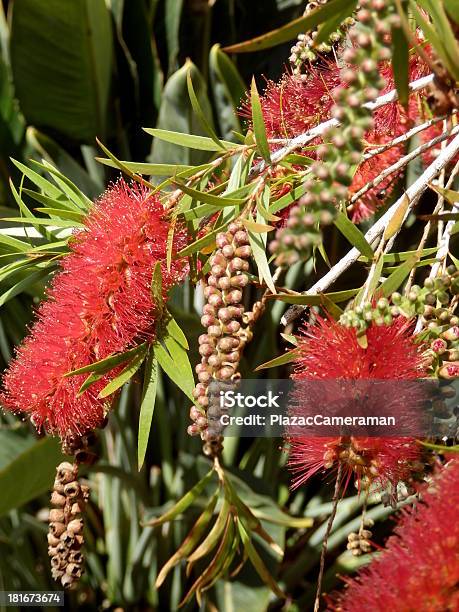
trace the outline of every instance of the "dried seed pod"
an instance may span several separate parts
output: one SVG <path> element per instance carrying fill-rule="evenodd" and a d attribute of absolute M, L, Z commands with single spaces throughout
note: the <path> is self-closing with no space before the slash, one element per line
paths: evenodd
<path fill-rule="evenodd" d="M 57 471 L 56 480 L 61 484 L 65 484 L 70 482 L 74 480 L 75 474 L 74 467 L 71 463 L 67 462 L 63 462 L 57 467 Z"/>
<path fill-rule="evenodd" d="M 75 499 L 80 493 L 80 486 L 78 482 L 74 481 L 69 483 L 64 487 L 64 493 L 67 498 L 71 499 Z"/>
<path fill-rule="evenodd" d="M 67 530 L 70 535 L 74 535 L 81 534 L 81 533 L 83 529 L 83 520 L 80 518 L 76 519 L 73 519 L 69 522 L 67 526 Z"/>
<path fill-rule="evenodd" d="M 51 558 L 52 572 L 53 578 L 60 581 L 65 588 L 70 588 L 75 585 L 82 573 L 84 557 L 80 549 L 84 542 L 82 533 L 83 529 L 83 520 L 81 516 L 89 497 L 89 487 L 85 485 L 80 485 L 77 479 L 78 469 L 78 462 L 74 465 L 64 462 L 58 466 L 55 486 L 51 496 L 51 501 L 56 507 L 49 512 L 49 528 L 48 539 L 49 547 L 48 551 Z M 75 448 L 76 458 L 80 452 L 87 452 L 73 440 L 72 443 Z"/>
<path fill-rule="evenodd" d="M 74 516 L 78 514 L 81 514 L 84 510 L 84 503 L 82 500 L 76 502 L 72 504 L 71 509 L 71 515 Z"/>
<path fill-rule="evenodd" d="M 49 513 L 49 521 L 52 522 L 63 523 L 65 519 L 63 510 L 57 509 L 51 509 Z"/>
<path fill-rule="evenodd" d="M 63 495 L 54 490 L 51 496 L 51 504 L 55 506 L 62 507 L 65 505 L 66 498 L 65 495 Z"/>
<path fill-rule="evenodd" d="M 48 533 L 47 536 L 48 544 L 52 547 L 54 547 L 58 545 L 60 540 L 52 533 Z"/>
<path fill-rule="evenodd" d="M 65 525 L 62 523 L 50 523 L 50 532 L 56 537 L 60 536 L 65 530 Z"/>

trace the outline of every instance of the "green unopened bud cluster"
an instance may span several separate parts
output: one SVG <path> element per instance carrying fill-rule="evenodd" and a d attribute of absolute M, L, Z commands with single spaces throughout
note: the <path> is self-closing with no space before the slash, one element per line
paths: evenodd
<path fill-rule="evenodd" d="M 430 287 L 433 282 L 438 299 L 435 304 L 427 304 L 424 310 L 423 317 L 425 339 L 430 342 L 430 348 L 429 355 L 431 359 L 431 367 L 434 374 L 443 379 L 453 379 L 459 377 L 459 313 L 457 309 L 459 297 L 459 271 L 451 265 L 446 274 L 435 279 L 427 279 Z"/>
<path fill-rule="evenodd" d="M 317 45 L 315 42 L 318 32 L 317 28 L 305 34 L 300 34 L 296 43 L 292 48 L 289 60 L 293 70 L 293 74 L 301 74 L 303 68 L 314 62 L 324 53 L 329 53 L 332 49 L 333 43 L 337 43 L 343 39 L 348 28 L 354 23 L 354 19 L 350 17 L 341 23 L 338 29 L 329 36 L 329 42 L 323 42 Z M 306 16 L 321 5 L 325 4 L 330 0 L 315 0 L 307 3 L 304 14 Z"/>
<path fill-rule="evenodd" d="M 367 302 L 355 308 L 346 310 L 340 317 L 340 323 L 348 327 L 353 327 L 359 332 L 364 332 L 371 324 L 382 325 L 390 325 L 394 317 L 403 316 L 409 319 L 417 316 L 421 316 L 425 326 L 432 337 L 437 337 L 451 326 L 455 326 L 459 321 L 458 317 L 454 316 L 450 305 L 455 303 L 455 297 L 459 292 L 459 273 L 454 266 L 448 268 L 447 273 L 434 279 L 428 278 L 424 281 L 423 287 L 414 284 L 405 295 L 395 292 L 388 298 L 383 298 Z"/>
<path fill-rule="evenodd" d="M 276 255 L 275 263 L 279 266 L 286 266 L 308 258 L 312 247 L 321 242 L 321 227 L 333 223 L 337 208 L 346 201 L 356 168 L 361 163 L 365 133 L 374 126 L 371 111 L 363 105 L 376 99 L 386 83 L 379 73 L 379 62 L 389 60 L 391 56 L 388 38 L 392 27 L 399 24 L 399 18 L 394 12 L 393 4 L 384 0 L 362 0 L 356 16 L 356 23 L 348 33 L 353 45 L 343 52 L 342 57 L 348 66 L 341 71 L 342 85 L 331 92 L 336 103 L 331 112 L 333 118 L 338 119 L 341 125 L 327 130 L 323 137 L 324 143 L 317 148 L 317 160 L 311 168 L 312 177 L 304 183 L 305 194 L 292 209 L 285 227 L 279 229 L 269 249 Z"/>

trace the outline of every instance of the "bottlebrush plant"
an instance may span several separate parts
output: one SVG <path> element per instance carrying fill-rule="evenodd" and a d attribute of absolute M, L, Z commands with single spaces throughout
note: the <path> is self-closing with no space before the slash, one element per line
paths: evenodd
<path fill-rule="evenodd" d="M 0 304 L 6 308 L 26 296 L 36 298 L 37 313 L 4 374 L 0 400 L 10 427 L 13 413 L 29 419 L 44 439 L 36 443 L 37 463 L 51 435 L 60 437 L 62 453 L 54 446 L 46 475 L 21 501 L 30 502 L 52 485 L 48 538 L 51 576 L 83 602 L 162 609 L 229 609 L 250 605 L 252 610 L 367 609 L 380 594 L 399 609 L 411 610 L 414 584 L 419 610 L 455 609 L 459 593 L 448 533 L 441 532 L 439 515 L 448 516 L 448 487 L 454 487 L 456 459 L 458 430 L 455 379 L 459 378 L 459 261 L 458 257 L 459 91 L 459 14 L 450 0 L 322 0 L 305 4 L 303 16 L 255 39 L 211 51 L 211 77 L 231 110 L 231 130 L 216 129 L 202 76 L 190 61 L 168 81 L 168 94 L 186 88 L 188 131 L 171 131 L 165 94 L 157 127 L 144 129 L 153 139 L 152 162 L 123 160 L 100 140 L 100 164 L 121 174 L 94 203 L 60 168 L 46 160 L 15 164 L 24 178 L 11 189 L 21 215 L 3 221 L 20 224 L 23 233 L 5 228 L 0 236 L 3 291 Z M 311 403 L 319 410 L 338 406 L 368 414 L 426 412 L 435 427 L 423 435 L 363 435 L 345 430 L 329 437 L 286 427 L 284 439 L 227 437 L 214 425 L 224 411 L 218 391 L 258 377 L 294 380 L 288 414 L 300 416 Z M 266 50 L 295 38 L 287 67 L 278 79 L 264 82 L 255 75 L 245 99 L 235 94 L 242 81 L 232 57 L 243 63 L 244 53 Z M 338 574 L 349 573 L 372 561 L 344 593 L 322 598 L 340 586 Z M 416 535 L 420 524 L 431 525 L 436 554 L 426 554 L 427 543 Z M 394 524 L 385 518 L 404 505 L 396 535 L 385 539 Z M 330 385 L 322 395 L 316 383 Z M 377 394 L 380 381 L 388 392 Z"/>

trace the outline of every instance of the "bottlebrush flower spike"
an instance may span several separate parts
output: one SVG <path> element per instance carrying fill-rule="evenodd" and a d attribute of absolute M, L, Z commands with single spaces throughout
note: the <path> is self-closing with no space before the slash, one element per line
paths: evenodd
<path fill-rule="evenodd" d="M 340 75 L 341 69 L 335 62 L 323 60 L 321 64 L 311 66 L 309 72 L 301 75 L 285 73 L 279 82 L 268 81 L 261 102 L 268 138 L 273 139 L 288 139 L 296 137 L 329 118 L 331 109 L 334 104 L 333 94 L 336 88 L 345 86 Z M 419 95 L 411 95 L 407 110 L 397 103 L 386 105 L 374 112 L 374 128 L 365 137 L 368 151 L 375 146 L 385 144 L 406 131 L 409 126 L 418 121 L 424 120 Z M 349 190 L 351 195 L 380 174 L 381 170 L 395 163 L 405 153 L 402 145 L 387 150 L 372 160 L 362 163 L 357 170 Z M 352 213 L 353 220 L 358 222 L 369 217 L 391 192 L 396 174 L 391 177 L 370 191 L 353 206 Z M 429 73 L 429 69 L 416 53 L 410 57 L 409 68 L 409 80 L 414 80 Z M 386 62 L 380 65 L 380 73 L 386 84 L 381 95 L 395 88 L 391 65 Z M 248 100 L 242 107 L 240 114 L 250 120 L 251 116 L 250 104 Z M 282 144 L 273 144 L 272 150 L 280 148 Z M 306 154 L 313 157 L 315 152 L 308 150 Z M 318 139 L 309 145 L 320 144 Z M 350 66 L 354 72 L 358 67 Z"/>
<path fill-rule="evenodd" d="M 452 459 L 437 475 L 424 494 L 420 503 L 403 512 L 395 532 L 386 543 L 385 551 L 362 570 L 357 578 L 346 580 L 348 587 L 342 594 L 335 595 L 327 610 L 338 612 L 384 612 L 391 609 L 400 612 L 410 612 L 414 610 L 429 612 L 458 611 L 459 605 L 459 459 Z"/>
<path fill-rule="evenodd" d="M 396 381 L 408 381 L 420 378 L 426 374 L 427 367 L 423 360 L 420 347 L 414 342 L 410 322 L 399 316 L 389 325 L 377 326 L 373 324 L 367 331 L 367 348 L 362 348 L 358 341 L 355 329 L 343 326 L 333 320 L 318 317 L 317 325 L 308 325 L 299 339 L 299 355 L 292 378 L 300 383 L 294 391 L 292 413 L 298 416 L 304 416 L 305 407 L 314 403 L 317 410 L 338 402 L 349 402 L 350 407 L 358 405 L 361 409 L 361 401 L 354 398 L 351 384 L 338 385 L 337 381 Z M 360 486 L 362 478 L 377 482 L 382 486 L 396 483 L 410 474 L 412 462 L 417 461 L 421 455 L 414 437 L 361 437 L 336 435 L 332 437 L 307 436 L 291 428 L 287 433 L 290 444 L 289 465 L 294 475 L 293 488 L 300 486 L 315 474 L 342 465 L 345 473 L 344 480 L 346 485 L 353 473 Z M 370 404 L 375 400 L 378 404 L 376 414 L 384 413 L 385 407 L 389 407 L 392 415 L 403 409 L 407 401 L 405 397 L 400 398 L 400 384 L 394 386 L 393 393 L 382 397 L 370 391 Z M 419 409 L 419 404 L 424 398 L 423 389 L 417 384 L 411 389 L 404 388 L 410 395 L 410 402 L 415 411 Z M 330 381 L 328 385 L 321 388 L 328 393 L 326 400 L 320 397 L 321 390 L 316 381 Z M 311 399 L 314 393 L 319 394 L 317 400 Z M 301 381 L 315 381 L 308 386 Z"/>
<path fill-rule="evenodd" d="M 105 385 L 120 371 L 120 367 L 104 376 L 79 397 L 78 392 L 87 375 L 65 378 L 64 374 L 154 338 L 157 307 L 152 301 L 151 284 L 155 263 L 165 261 L 169 223 L 164 219 L 164 210 L 157 196 L 150 195 L 147 189 L 134 184 L 130 186 L 122 180 L 106 191 L 94 205 L 85 222 L 85 228 L 75 234 L 68 243 L 71 251 L 61 262 L 61 270 L 55 277 L 47 293 L 48 299 L 40 305 L 37 320 L 4 376 L 4 390 L 0 398 L 2 405 L 15 412 L 24 412 L 30 415 L 37 428 L 45 427 L 49 432 L 58 432 L 62 438 L 72 434 L 81 435 L 102 424 L 111 398 L 101 400 L 98 395 Z M 187 268 L 182 261 L 174 261 L 169 272 L 162 264 L 164 299 L 170 288 L 184 277 Z M 180 229 L 175 235 L 174 252 L 184 246 L 186 238 Z"/>

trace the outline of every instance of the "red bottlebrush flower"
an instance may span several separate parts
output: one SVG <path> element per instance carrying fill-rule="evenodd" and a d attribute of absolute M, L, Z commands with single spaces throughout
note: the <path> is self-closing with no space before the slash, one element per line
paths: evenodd
<path fill-rule="evenodd" d="M 459 459 L 453 459 L 439 472 L 423 495 L 420 503 L 403 512 L 395 532 L 386 543 L 385 551 L 362 570 L 357 578 L 346 579 L 348 586 L 344 593 L 335 595 L 328 609 L 337 612 L 384 612 L 391 609 L 400 612 L 410 612 L 415 609 L 421 612 L 458 612 L 459 605 Z"/>
<path fill-rule="evenodd" d="M 28 413 L 38 428 L 44 427 L 51 432 L 58 432 L 62 438 L 70 434 L 80 435 L 101 425 L 110 402 L 99 398 L 97 393 L 119 372 L 119 368 L 105 375 L 79 397 L 78 391 L 86 376 L 63 377 L 68 372 L 133 347 L 140 342 L 154 339 L 157 307 L 152 301 L 151 283 L 154 264 L 165 260 L 168 226 L 160 200 L 145 188 L 120 181 L 106 192 L 94 205 L 85 222 L 85 228 L 75 233 L 69 243 L 71 253 L 61 261 L 61 270 L 55 277 L 48 292 L 48 298 L 38 309 L 38 319 L 4 376 L 4 390 L 0 399 L 4 407 L 16 412 Z M 182 261 L 173 262 L 170 272 L 162 265 L 164 298 L 171 287 L 183 278 L 187 268 Z M 179 230 L 175 238 L 174 251 L 185 245 L 185 235 Z"/>
<path fill-rule="evenodd" d="M 384 409 L 390 409 L 392 414 L 397 414 L 407 401 L 406 396 L 401 397 L 399 393 L 407 393 L 414 410 L 418 410 L 424 396 L 419 386 L 403 387 L 403 381 L 412 381 L 426 375 L 427 369 L 421 354 L 421 347 L 415 344 L 411 331 L 411 324 L 401 317 L 395 319 L 391 325 L 381 326 L 372 325 L 367 331 L 367 349 L 359 345 L 355 329 L 345 327 L 330 319 L 319 318 L 316 325 L 307 327 L 299 340 L 299 355 L 292 378 L 299 382 L 293 400 L 293 413 L 299 417 L 312 405 L 319 409 L 339 402 L 338 406 L 366 406 L 360 399 L 356 400 L 350 383 L 340 385 L 338 381 L 360 381 L 361 391 L 365 386 L 365 381 L 369 381 L 368 406 L 376 405 L 376 414 L 384 414 Z M 343 465 L 346 485 L 353 472 L 359 484 L 363 476 L 384 486 L 389 483 L 395 484 L 411 473 L 411 463 L 420 458 L 419 448 L 413 437 L 378 437 L 337 435 L 330 437 L 307 436 L 291 429 L 288 433 L 290 445 L 289 465 L 294 475 L 293 489 L 305 483 L 314 474 Z M 399 381 L 393 392 L 382 396 L 377 393 L 377 381 Z M 317 381 L 330 381 L 325 385 L 319 386 Z M 309 385 L 303 385 L 301 381 L 315 381 Z M 389 388 L 386 382 L 385 391 Z"/>
<path fill-rule="evenodd" d="M 338 65 L 332 61 L 312 66 L 307 74 L 297 75 L 285 73 L 279 82 L 268 81 L 261 102 L 268 138 L 273 139 L 293 138 L 330 118 L 330 111 L 334 104 L 333 91 L 336 87 L 346 86 L 342 82 Z M 367 149 L 389 142 L 406 131 L 408 127 L 419 120 L 423 120 L 423 113 L 418 94 L 410 97 L 408 110 L 397 103 L 385 105 L 374 113 L 375 128 L 366 135 Z M 404 153 L 403 147 L 399 146 L 390 149 L 372 159 L 361 164 L 356 173 L 350 189 L 351 195 L 379 175 L 382 169 L 396 162 Z M 390 193 L 397 175 L 396 173 L 357 201 L 353 207 L 352 218 L 356 223 L 372 215 Z M 414 80 L 429 73 L 429 68 L 415 53 L 410 56 L 409 79 Z M 381 76 L 386 80 L 386 85 L 381 95 L 395 88 L 391 64 L 385 63 L 380 66 Z M 248 100 L 241 110 L 241 116 L 251 119 L 250 103 Z M 281 144 L 273 144 L 272 150 L 280 148 Z M 315 152 L 308 150 L 307 155 L 313 157 Z M 317 138 L 310 146 L 320 142 Z"/>

